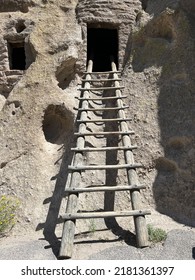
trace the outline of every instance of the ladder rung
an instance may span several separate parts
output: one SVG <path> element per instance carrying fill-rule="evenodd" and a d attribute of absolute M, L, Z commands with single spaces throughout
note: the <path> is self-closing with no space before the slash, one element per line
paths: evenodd
<path fill-rule="evenodd" d="M 112 81 L 110 82 L 115 81 L 121 81 L 123 80 L 119 78 L 115 79 L 111 78 L 112 79 L 107 78 L 109 79 L 105 79 L 99 78 L 101 79 L 82 79 L 83 82 L 103 82 Z"/>
<path fill-rule="evenodd" d="M 91 123 L 106 122 L 113 122 L 117 121 L 115 122 L 120 121 L 118 122 L 126 121 L 130 121 L 133 119 L 131 118 L 117 118 L 113 119 L 102 119 L 86 120 L 77 120 L 78 123 Z"/>
<path fill-rule="evenodd" d="M 106 132 L 102 131 L 104 132 L 83 132 L 85 133 L 75 132 L 74 135 L 77 136 L 88 136 L 103 135 L 131 135 L 136 133 L 133 131 L 109 131 L 111 132 L 107 131 Z"/>
<path fill-rule="evenodd" d="M 81 166 L 75 166 L 71 165 L 73 166 L 68 166 L 68 169 L 73 171 L 86 170 L 100 170 L 117 169 L 133 169 L 143 167 L 143 166 L 144 165 L 136 163 L 138 164 L 129 164 L 113 165 L 97 165 Z"/>
<path fill-rule="evenodd" d="M 117 86 L 119 87 L 105 87 L 91 88 L 80 88 L 77 90 L 84 91 L 92 91 L 107 90 L 112 90 L 123 89 L 126 87 L 122 86 Z"/>
<path fill-rule="evenodd" d="M 108 74 L 121 73 L 121 71 L 112 71 L 98 72 L 86 72 L 88 71 L 84 72 L 84 74 Z"/>
<path fill-rule="evenodd" d="M 107 100 L 122 99 L 127 98 L 127 96 L 109 96 L 111 97 L 106 97 L 92 98 L 87 98 L 81 97 L 83 98 L 78 98 L 78 100 L 83 100 L 94 101 L 98 100 L 96 101 L 101 100 Z"/>
<path fill-rule="evenodd" d="M 122 107 L 109 107 L 105 108 L 107 107 L 103 108 L 88 108 L 86 109 L 82 108 L 78 108 L 78 111 L 108 111 L 117 110 L 121 110 L 129 108 L 129 106 L 124 106 Z"/>
<path fill-rule="evenodd" d="M 130 185 L 128 186 L 101 186 L 95 187 L 97 186 L 92 187 L 80 188 L 75 188 L 67 189 L 66 188 L 65 193 L 78 193 L 93 192 L 97 192 L 114 191 L 120 191 L 137 190 L 143 189 L 147 188 L 143 185 Z"/>
<path fill-rule="evenodd" d="M 130 211 L 118 211 L 116 212 L 112 211 L 108 212 L 104 211 L 100 212 L 82 212 L 73 214 L 69 213 L 66 214 L 62 216 L 61 215 L 62 219 L 67 220 L 83 219 L 98 218 L 102 218 L 115 217 L 119 217 L 136 216 L 142 216 L 151 214 L 150 210 L 134 210 Z"/>
<path fill-rule="evenodd" d="M 124 146 L 120 147 L 108 147 L 92 148 L 81 148 L 83 149 L 77 148 L 71 148 L 72 151 L 81 152 L 89 152 L 93 151 L 95 152 L 102 151 L 106 151 L 121 150 L 130 150 L 137 149 L 137 148 L 136 144 L 135 146 L 131 146 L 127 147 Z"/>

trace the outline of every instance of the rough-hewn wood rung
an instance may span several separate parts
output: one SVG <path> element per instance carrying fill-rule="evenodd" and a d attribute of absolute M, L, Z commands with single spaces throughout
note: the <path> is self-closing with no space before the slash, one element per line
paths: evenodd
<path fill-rule="evenodd" d="M 97 192 L 114 191 L 121 191 L 138 190 L 147 188 L 143 185 L 132 185 L 126 186 L 120 185 L 118 186 L 97 186 L 82 188 L 70 188 L 65 190 L 65 193 L 78 193 L 93 192 Z"/>
<path fill-rule="evenodd" d="M 98 135 L 96 136 L 103 135 L 132 135 L 136 133 L 133 131 L 105 131 L 107 132 L 103 131 L 101 132 L 85 132 L 83 133 L 79 132 L 75 132 L 74 135 L 77 136 L 94 136 Z"/>
<path fill-rule="evenodd" d="M 137 148 L 136 144 L 135 146 L 131 146 L 127 147 L 123 146 L 115 147 L 98 147 L 90 148 L 88 147 L 80 149 L 76 147 L 75 148 L 71 148 L 72 151 L 81 152 L 91 152 L 106 151 L 122 150 L 130 150 L 137 149 Z"/>
<path fill-rule="evenodd" d="M 121 110 L 129 108 L 129 106 L 125 106 L 121 107 L 112 107 L 98 108 L 86 108 L 88 109 L 83 108 L 79 108 L 76 110 L 81 111 L 110 111 L 114 110 L 112 111 L 117 110 L 115 111 L 120 110 Z"/>
<path fill-rule="evenodd" d="M 139 163 L 134 163 L 136 164 L 129 164 L 113 165 L 96 165 L 82 166 L 78 166 L 80 165 L 74 166 L 72 165 L 68 166 L 68 169 L 73 171 L 88 170 L 99 170 L 116 169 L 133 169 L 143 167 L 143 165 Z"/>
<path fill-rule="evenodd" d="M 123 99 L 127 98 L 127 96 L 125 95 L 123 96 L 115 96 L 103 97 L 93 98 L 89 98 L 85 97 L 87 98 L 82 97 L 78 98 L 78 100 L 82 100 L 95 101 L 108 100 Z"/>
<path fill-rule="evenodd" d="M 92 91 L 107 90 L 111 90 L 124 89 L 124 86 L 119 86 L 117 87 L 104 87 L 90 88 L 80 88 L 77 90 L 84 91 Z"/>
<path fill-rule="evenodd" d="M 112 211 L 108 212 L 105 211 L 101 212 L 94 212 L 80 213 L 76 213 L 74 214 L 68 213 L 62 216 L 62 219 L 67 220 L 83 219 L 98 218 L 118 217 L 136 216 L 140 216 L 149 215 L 151 214 L 150 210 L 133 210 L 131 211 L 120 211 L 116 212 Z"/>
<path fill-rule="evenodd" d="M 78 123 L 93 123 L 102 122 L 100 123 L 105 122 L 116 122 L 120 121 L 118 122 L 126 121 L 130 121 L 133 119 L 131 118 L 117 118 L 113 119 L 99 119 L 83 120 L 77 120 Z"/>
<path fill-rule="evenodd" d="M 89 75 L 98 74 L 112 74 L 117 73 L 121 74 L 121 71 L 112 71 L 98 72 L 86 72 L 88 71 L 84 72 L 84 74 L 91 74 Z"/>
<path fill-rule="evenodd" d="M 111 81 L 109 82 L 116 81 L 121 81 L 123 80 L 119 78 L 113 79 L 114 78 L 108 79 L 110 78 L 105 79 L 101 78 L 99 79 L 82 79 L 83 82 L 104 82 Z"/>

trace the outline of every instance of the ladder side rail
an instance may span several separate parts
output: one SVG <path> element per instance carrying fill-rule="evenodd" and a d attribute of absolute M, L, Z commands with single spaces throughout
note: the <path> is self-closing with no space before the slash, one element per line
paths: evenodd
<path fill-rule="evenodd" d="M 148 233 L 146 224 L 146 220 L 144 215 L 140 215 L 142 216 L 135 216 L 134 219 L 135 228 L 136 234 L 137 246 L 140 247 L 144 247 L 148 246 Z M 141 195 L 139 190 L 131 190 L 130 193 L 132 205 L 132 210 L 136 210 L 140 209 L 142 205 L 141 200 Z M 137 173 L 135 169 L 127 169 L 127 171 L 128 181 L 129 185 L 139 185 L 139 182 Z M 134 164 L 134 156 L 131 150 L 127 150 L 125 151 L 124 152 L 125 160 L 126 164 Z M 130 137 L 127 135 L 122 135 L 122 138 L 123 146 L 130 146 L 132 145 Z M 116 72 L 117 68 L 116 69 L 116 65 L 112 60 L 111 65 L 112 65 L 113 77 L 114 79 L 118 79 L 118 76 Z M 120 122 L 120 131 L 124 131 L 128 130 L 128 126 L 126 122 L 124 122 L 126 121 Z M 126 118 L 124 110 L 119 110 L 118 113 L 119 118 L 124 119 Z M 117 99 L 117 106 L 122 106 L 123 104 L 122 100 L 121 99 Z M 117 96 L 121 96 L 121 92 L 120 90 L 116 90 L 116 94 Z M 119 82 L 115 80 L 115 87 L 119 87 Z"/>
<path fill-rule="evenodd" d="M 71 258 L 73 250 L 73 248 L 75 229 L 76 221 L 72 220 L 68 220 L 64 222 L 62 237 L 61 245 L 59 255 L 60 258 L 66 259 Z M 66 210 L 67 213 L 76 213 L 77 211 L 78 194 L 70 194 L 68 198 Z M 81 181 L 81 175 L 80 171 L 74 171 L 72 174 L 69 187 L 72 188 L 76 185 Z M 77 152 L 75 155 L 73 163 L 75 165 L 82 164 L 83 161 L 83 157 L 81 152 Z M 77 139 L 77 148 L 81 148 L 80 149 L 84 148 L 85 144 L 85 137 L 84 135 L 80 135 Z M 87 79 L 90 79 L 93 66 L 93 62 L 91 59 L 88 64 L 87 70 L 88 74 L 87 75 Z M 82 95 L 86 98 L 89 97 L 89 93 L 88 89 L 90 88 L 90 83 L 86 81 L 85 86 L 85 90 Z M 83 134 L 86 130 L 86 124 L 82 122 L 79 126 L 79 132 Z M 85 111 L 81 112 L 81 119 L 86 119 L 87 117 L 87 113 L 88 112 Z M 88 107 L 88 103 L 87 99 L 82 102 L 82 107 L 87 109 Z"/>

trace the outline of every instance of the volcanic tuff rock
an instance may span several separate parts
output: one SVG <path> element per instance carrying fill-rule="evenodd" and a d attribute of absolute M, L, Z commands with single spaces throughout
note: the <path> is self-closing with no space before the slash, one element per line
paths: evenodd
<path fill-rule="evenodd" d="M 143 193 L 143 204 L 168 215 L 180 222 L 194 226 L 195 204 L 194 178 L 195 160 L 194 122 L 195 118 L 194 49 L 194 1 L 181 0 L 151 1 L 142 1 L 136 0 L 122 1 L 58 0 L 0 1 L 0 116 L 0 193 L 15 195 L 21 200 L 21 207 L 15 231 L 25 231 L 43 228 L 47 231 L 55 231 L 58 215 L 64 211 L 64 203 L 61 204 L 65 185 L 68 178 L 67 167 L 73 158 L 70 149 L 73 145 L 73 130 L 77 104 L 78 84 L 81 80 L 81 73 L 86 68 L 87 50 L 87 26 L 107 28 L 117 28 L 119 36 L 119 66 L 122 71 L 122 77 L 130 108 L 127 115 L 132 118 L 129 127 L 135 131 L 134 143 L 140 147 L 135 154 L 136 161 L 141 162 L 145 167 L 139 171 L 140 182 L 147 185 L 147 189 Z M 19 47 L 13 44 L 18 44 L 25 53 L 25 69 L 13 69 L 10 50 Z M 129 197 L 126 193 L 116 198 L 119 209 L 129 205 Z M 101 180 L 102 175 L 97 172 L 87 178 L 83 177 L 83 181 Z M 87 196 L 81 196 L 81 207 L 86 208 Z M 96 197 L 96 203 L 101 206 L 102 197 Z M 123 176 L 117 180 L 123 182 Z M 88 208 L 95 207 L 89 203 Z M 80 231 L 83 223 L 79 223 Z"/>
<path fill-rule="evenodd" d="M 31 6 L 34 6 L 35 1 L 31 0 L 0 0 L 0 12 L 13 12 L 17 11 L 26 12 L 24 13 L 28 12 L 28 8 Z"/>

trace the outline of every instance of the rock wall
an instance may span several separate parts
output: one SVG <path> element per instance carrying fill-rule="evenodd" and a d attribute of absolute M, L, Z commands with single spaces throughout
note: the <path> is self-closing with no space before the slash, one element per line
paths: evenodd
<path fill-rule="evenodd" d="M 57 0 L 11 1 L 1 1 L 0 36 L 0 150 L 0 193 L 15 195 L 21 199 L 21 208 L 16 231 L 26 231 L 44 228 L 46 232 L 54 232 L 59 215 L 64 206 L 62 202 L 64 187 L 68 178 L 67 167 L 73 158 L 70 149 L 74 142 L 73 131 L 77 103 L 78 87 L 82 71 L 86 68 L 87 46 L 87 24 L 93 24 L 97 27 L 117 28 L 119 33 L 119 66 L 122 71 L 122 77 L 130 108 L 127 115 L 132 118 L 129 127 L 136 132 L 134 142 L 139 148 L 135 155 L 136 161 L 140 161 L 145 167 L 139 171 L 140 182 L 147 185 L 147 189 L 143 193 L 143 204 L 168 215 L 180 222 L 193 225 L 195 212 L 194 171 L 195 167 L 194 124 L 195 116 L 194 105 L 194 18 L 193 1 L 151 1 L 130 0 L 126 1 Z M 24 70 L 10 69 L 10 62 L 8 44 L 23 40 L 26 65 Z M 120 198 L 124 205 L 129 203 L 129 195 Z M 85 208 L 87 201 L 87 197 L 83 197 L 81 203 Z"/>
<path fill-rule="evenodd" d="M 2 109 L 0 115 L 0 143 L 1 157 L 0 172 L 0 194 L 16 195 L 21 201 L 21 206 L 18 225 L 14 230 L 23 231 L 35 230 L 39 223 L 44 223 L 48 213 L 49 203 L 44 203 L 53 193 L 55 202 L 52 207 L 59 210 L 61 195 L 64 189 L 64 181 L 67 175 L 67 165 L 71 159 L 70 149 L 74 120 L 75 95 L 77 95 L 77 81 L 71 79 L 68 85 L 64 82 L 63 89 L 59 86 L 64 80 L 70 76 L 70 72 L 75 74 L 75 64 L 78 57 L 78 46 L 82 43 L 80 28 L 76 21 L 74 1 L 60 1 L 53 3 L 49 1 L 34 1 L 34 6 L 30 8 L 28 13 L 15 12 L 10 8 L 9 12 L 1 13 L 0 21 L 2 58 L 0 63 L 1 73 L 1 89 L 0 93 Z M 26 46 L 26 69 L 22 71 L 10 69 L 8 55 L 7 42 L 20 39 L 24 39 Z M 17 22 L 22 22 L 27 27 L 21 32 L 17 33 L 16 26 Z M 62 81 L 61 72 L 64 76 Z"/>
<path fill-rule="evenodd" d="M 7 24 L 3 25 L 2 34 L 0 42 L 1 53 L 0 60 L 0 83 L 1 99 L 0 108 L 2 107 L 9 95 L 9 94 L 15 85 L 20 79 L 24 73 L 23 69 L 19 65 L 19 69 L 12 66 L 13 46 L 24 46 L 25 58 L 25 68 L 27 69 L 30 65 L 35 59 L 35 55 L 29 41 L 29 36 L 33 29 L 34 25 L 34 21 L 25 20 L 21 18 L 17 18 L 16 20 L 7 21 Z M 15 48 L 18 49 L 20 48 Z M 18 62 L 18 57 L 17 60 Z"/>
<path fill-rule="evenodd" d="M 115 28 L 118 30 L 119 42 L 119 68 L 122 68 L 126 62 L 126 58 L 128 57 L 131 45 L 131 33 L 132 27 L 136 21 L 136 17 L 138 13 L 141 8 L 141 4 L 139 0 L 120 1 L 116 0 L 108 1 L 97 0 L 99 1 L 87 0 L 80 0 L 77 5 L 76 12 L 78 21 L 82 28 L 83 39 L 83 43 L 82 48 L 80 53 L 79 62 L 81 62 L 81 67 L 83 71 L 82 66 L 86 64 L 87 50 L 87 26 L 92 26 L 96 28 Z"/>
<path fill-rule="evenodd" d="M 146 172 L 140 174 L 152 187 L 152 195 L 157 210 L 170 216 L 177 221 L 190 225 L 194 225 L 195 203 L 194 182 L 194 133 L 195 129 L 194 124 L 195 111 L 193 106 L 195 97 L 194 93 L 195 87 L 193 76 L 194 76 L 194 37 L 193 33 L 194 25 L 194 17 L 192 14 L 193 9 L 186 13 L 190 1 L 184 5 L 184 1 L 148 1 L 144 12 L 139 18 L 137 30 L 135 29 L 131 58 L 126 74 L 129 79 L 133 77 L 133 85 L 131 85 L 131 105 L 133 101 L 132 113 L 135 112 L 135 120 L 133 125 L 137 127 L 138 138 L 143 148 L 139 156 L 143 158 L 144 164 L 146 164 Z"/>
<path fill-rule="evenodd" d="M 33 6 L 35 1 L 29 0 L 0 0 L 0 12 L 11 12 L 20 11 L 25 13 L 28 12 L 28 8 L 32 6 Z"/>

